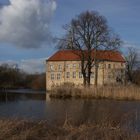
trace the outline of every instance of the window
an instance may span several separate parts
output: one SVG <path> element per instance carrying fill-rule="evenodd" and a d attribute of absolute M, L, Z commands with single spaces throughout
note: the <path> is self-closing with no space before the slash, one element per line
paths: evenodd
<path fill-rule="evenodd" d="M 114 70 L 115 68 L 115 64 L 113 64 Z"/>
<path fill-rule="evenodd" d="M 62 70 L 62 66 L 60 65 L 58 65 L 58 69 L 59 71 Z"/>
<path fill-rule="evenodd" d="M 104 64 L 104 69 L 106 69 L 106 64 Z"/>
<path fill-rule="evenodd" d="M 66 68 L 69 69 L 70 68 L 70 64 L 66 64 Z"/>
<path fill-rule="evenodd" d="M 94 73 L 92 71 L 91 76 L 91 78 L 94 78 Z"/>
<path fill-rule="evenodd" d="M 61 78 L 61 74 L 59 72 L 57 75 L 57 80 L 60 80 Z"/>
<path fill-rule="evenodd" d="M 54 70 L 54 66 L 52 65 L 50 65 L 50 70 Z"/>
<path fill-rule="evenodd" d="M 76 64 L 73 64 L 73 68 L 76 68 Z"/>
<path fill-rule="evenodd" d="M 54 74 L 51 74 L 51 80 L 54 80 L 55 78 Z"/>
<path fill-rule="evenodd" d="M 111 69 L 111 64 L 108 64 L 108 69 Z"/>
<path fill-rule="evenodd" d="M 121 63 L 122 68 L 123 67 L 123 63 Z"/>
<path fill-rule="evenodd" d="M 111 77 L 111 75 L 108 75 L 108 79 L 112 78 Z"/>
<path fill-rule="evenodd" d="M 82 76 L 82 72 L 79 72 L 79 78 L 82 78 L 83 74 Z"/>
<path fill-rule="evenodd" d="M 79 69 L 81 69 L 81 64 L 79 64 Z"/>
<path fill-rule="evenodd" d="M 73 78 L 76 78 L 76 72 L 73 72 Z"/>
<path fill-rule="evenodd" d="M 122 69 L 121 70 L 121 74 L 123 75 L 125 71 Z"/>
<path fill-rule="evenodd" d="M 70 72 L 66 72 L 66 78 L 70 78 Z"/>

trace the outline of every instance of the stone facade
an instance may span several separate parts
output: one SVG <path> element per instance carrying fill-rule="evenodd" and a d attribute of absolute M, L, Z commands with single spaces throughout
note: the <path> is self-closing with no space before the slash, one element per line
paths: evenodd
<path fill-rule="evenodd" d="M 49 90 L 54 86 L 59 85 L 65 83 L 73 83 L 76 85 L 82 85 L 83 83 L 83 77 L 81 71 L 81 62 L 76 60 L 77 61 L 72 60 L 72 61 L 67 60 L 63 61 L 53 60 L 54 61 L 48 60 L 46 62 L 46 86 L 47 90 Z M 109 84 L 113 84 L 117 82 L 122 82 L 123 78 L 124 80 L 125 70 L 125 63 L 123 62 L 117 61 L 119 62 L 111 61 L 102 61 L 99 63 L 98 72 L 98 84 L 100 85 Z M 93 66 L 92 70 L 91 79 L 91 84 L 95 85 L 94 84 L 94 79 L 95 75 L 94 71 L 95 71 Z"/>

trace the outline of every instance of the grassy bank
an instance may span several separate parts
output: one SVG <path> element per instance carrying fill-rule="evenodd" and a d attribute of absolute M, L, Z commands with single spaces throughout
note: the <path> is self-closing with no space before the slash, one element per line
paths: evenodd
<path fill-rule="evenodd" d="M 25 121 L 21 120 L 0 120 L 0 139 L 3 140 L 75 140 L 123 140 L 139 140 L 140 138 L 140 134 L 135 132 L 133 132 L 133 133 L 127 130 L 122 130 L 117 123 L 115 126 L 114 126 L 110 124 L 102 124 L 94 125 L 96 124 L 87 123 L 81 124 L 77 126 L 78 125 L 73 125 L 65 121 L 63 125 L 52 125 L 54 126 L 49 125 L 46 121 L 34 122 Z"/>
<path fill-rule="evenodd" d="M 50 97 L 55 98 L 72 98 L 70 97 L 81 98 L 98 99 L 108 99 L 125 100 L 140 100 L 140 87 L 134 85 L 122 86 L 104 86 L 96 88 L 92 87 L 88 88 L 85 88 L 77 87 L 73 85 L 61 85 L 63 86 L 54 87 L 50 93 Z"/>

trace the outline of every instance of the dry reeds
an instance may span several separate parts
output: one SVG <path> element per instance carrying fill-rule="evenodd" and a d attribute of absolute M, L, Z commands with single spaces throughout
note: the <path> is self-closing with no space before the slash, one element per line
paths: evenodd
<path fill-rule="evenodd" d="M 32 122 L 20 120 L 0 120 L 0 139 L 3 140 L 57 140 L 73 140 L 71 139 L 82 140 L 84 139 L 89 140 L 116 140 L 120 139 L 127 140 L 139 140 L 140 138 L 140 134 L 138 133 L 127 131 L 115 126 L 113 127 L 109 125 L 95 125 L 90 123 L 86 124 L 81 124 L 78 126 L 72 125 L 71 124 L 69 128 L 69 124 L 64 126 L 52 126 L 48 125 L 46 121 L 36 122 Z"/>
<path fill-rule="evenodd" d="M 55 98 L 69 98 L 73 97 L 78 98 L 99 99 L 108 99 L 125 100 L 140 100 L 140 87 L 134 85 L 124 86 L 101 86 L 96 88 L 92 87 L 88 88 L 85 88 L 73 86 L 64 85 L 66 86 L 61 86 L 53 88 L 50 94 L 50 97 Z"/>

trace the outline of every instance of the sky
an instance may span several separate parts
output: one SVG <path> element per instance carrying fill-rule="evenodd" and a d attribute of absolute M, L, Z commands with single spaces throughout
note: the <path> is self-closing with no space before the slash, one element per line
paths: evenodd
<path fill-rule="evenodd" d="M 108 24 L 113 30 L 114 32 L 118 34 L 124 42 L 123 48 L 131 47 L 135 47 L 140 55 L 140 1 L 138 0 L 92 0 L 30 0 L 9 0 L 0 0 L 0 6 L 1 4 L 0 13 L 0 64 L 5 63 L 13 64 L 14 63 L 19 65 L 19 67 L 28 72 L 40 72 L 45 71 L 45 59 L 52 55 L 56 50 L 56 44 L 53 38 L 56 37 L 61 37 L 64 33 L 62 26 L 70 22 L 72 18 L 87 10 L 92 11 L 98 11 L 99 13 L 107 18 Z"/>

